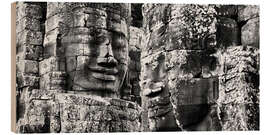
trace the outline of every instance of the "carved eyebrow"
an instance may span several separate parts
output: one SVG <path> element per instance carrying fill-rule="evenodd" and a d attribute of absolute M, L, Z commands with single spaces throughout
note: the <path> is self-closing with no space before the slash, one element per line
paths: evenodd
<path fill-rule="evenodd" d="M 116 34 L 115 33 L 121 36 L 126 37 L 127 37 L 126 33 L 123 32 L 115 29 L 110 29 L 100 28 L 90 27 L 89 30 L 89 34 L 93 34 L 97 35 L 102 34 L 108 34 L 106 33 L 109 32 L 111 32 L 112 34 Z M 104 31 L 108 31 L 107 32 L 104 32 Z"/>
<path fill-rule="evenodd" d="M 83 34 L 90 35 L 95 37 L 98 36 L 96 37 L 103 36 L 105 34 L 117 35 L 122 37 L 127 38 L 127 34 L 122 31 L 115 29 L 107 29 L 103 28 L 91 27 L 87 28 L 79 27 L 75 27 L 77 28 L 73 28 L 70 32 L 72 32 L 74 34 L 80 34 L 78 35 L 82 34 L 85 35 Z"/>

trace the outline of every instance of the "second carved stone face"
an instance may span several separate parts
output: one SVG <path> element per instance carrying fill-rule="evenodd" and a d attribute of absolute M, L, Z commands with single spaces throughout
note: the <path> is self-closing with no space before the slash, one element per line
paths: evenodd
<path fill-rule="evenodd" d="M 128 43 L 126 33 L 125 31 L 121 31 L 121 29 L 114 29 L 116 30 L 100 28 L 91 27 L 89 28 L 72 28 L 67 37 L 62 39 L 62 42 L 66 44 L 65 47 L 65 53 L 67 64 L 67 70 L 69 77 L 68 81 L 70 85 L 68 89 L 76 92 L 81 91 L 94 95 L 105 97 L 119 98 L 120 91 L 119 90 L 122 86 L 125 75 L 127 71 L 128 55 Z M 120 27 L 127 27 L 127 25 L 123 26 Z M 75 53 L 75 56 L 70 56 Z"/>

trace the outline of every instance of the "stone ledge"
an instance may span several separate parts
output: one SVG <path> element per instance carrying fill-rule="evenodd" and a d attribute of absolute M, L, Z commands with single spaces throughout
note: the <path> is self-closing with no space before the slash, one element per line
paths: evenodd
<path fill-rule="evenodd" d="M 56 95 L 56 100 L 59 101 L 60 106 L 61 126 L 61 132 L 111 132 L 136 131 L 140 131 L 140 119 L 141 111 L 140 107 L 136 104 L 131 102 L 119 99 L 107 99 L 95 96 L 87 95 L 83 95 L 77 94 L 77 95 L 65 93 L 60 93 Z"/>

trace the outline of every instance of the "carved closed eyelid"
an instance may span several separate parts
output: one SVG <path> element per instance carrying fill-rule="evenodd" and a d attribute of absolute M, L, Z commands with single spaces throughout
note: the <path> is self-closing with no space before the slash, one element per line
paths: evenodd
<path fill-rule="evenodd" d="M 103 35 L 107 35 L 108 33 L 108 32 L 102 29 L 98 29 L 90 28 L 89 36 L 90 35 L 94 37 L 102 37 Z"/>
<path fill-rule="evenodd" d="M 115 41 L 120 41 L 122 43 L 126 43 L 123 41 L 127 40 L 126 36 L 122 33 L 116 33 L 118 34 L 114 34 L 113 38 L 117 40 Z"/>
<path fill-rule="evenodd" d="M 121 49 L 121 51 L 125 51 L 123 49 L 127 47 L 126 43 L 123 41 L 119 41 L 119 38 L 118 41 L 114 41 L 113 44 L 113 48 L 118 49 L 122 48 Z"/>
<path fill-rule="evenodd" d="M 124 32 L 113 30 L 108 30 L 108 33 L 109 31 L 112 36 L 117 36 L 121 37 L 126 38 L 126 34 L 122 33 Z"/>
<path fill-rule="evenodd" d="M 102 44 L 106 44 L 106 46 L 109 42 L 110 41 L 108 37 L 104 36 L 98 36 L 100 37 L 95 37 L 94 39 L 97 43 Z"/>
<path fill-rule="evenodd" d="M 115 32 L 118 34 L 115 34 L 121 38 L 126 38 L 125 34 L 121 32 Z"/>

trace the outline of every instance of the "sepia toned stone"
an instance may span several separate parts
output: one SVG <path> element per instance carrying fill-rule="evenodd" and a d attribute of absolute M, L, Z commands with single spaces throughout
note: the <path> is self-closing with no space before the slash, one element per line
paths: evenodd
<path fill-rule="evenodd" d="M 167 50 L 178 49 L 186 49 L 191 50 L 196 49 L 203 49 L 204 46 L 202 44 L 203 39 L 209 35 L 215 33 L 216 29 L 215 25 L 217 21 L 215 17 L 216 13 L 214 6 L 204 6 L 192 5 L 194 4 L 186 5 L 176 4 L 171 6 L 171 19 L 172 19 L 169 23 L 169 27 L 170 39 L 171 39 L 170 43 L 171 49 L 167 49 Z M 190 18 L 191 16 L 195 19 Z"/>
<path fill-rule="evenodd" d="M 139 131 L 140 127 L 139 118 L 140 110 L 136 104 L 127 101 L 110 99 L 106 100 L 99 97 L 91 96 L 67 94 L 58 95 L 57 99 L 60 103 L 61 125 L 61 132 L 116 132 L 135 131 Z"/>
<path fill-rule="evenodd" d="M 30 17 L 25 17 L 21 19 L 16 22 L 16 27 L 17 25 L 16 30 L 17 33 L 24 31 L 22 30 L 40 31 L 41 29 L 41 25 L 39 24 L 41 24 L 40 20 L 35 19 Z"/>
<path fill-rule="evenodd" d="M 200 79 L 182 80 L 178 79 L 179 82 L 174 83 L 170 82 L 169 83 L 170 94 L 171 92 L 172 94 L 171 98 L 170 98 L 175 110 L 175 115 L 177 119 L 179 122 L 178 124 L 185 126 L 197 123 L 204 117 L 208 114 L 209 108 L 210 105 L 213 104 L 218 97 L 218 83 L 217 79 L 213 78 L 210 79 Z"/>
<path fill-rule="evenodd" d="M 47 3 L 33 4 L 34 3 L 21 2 L 17 2 L 16 7 L 17 12 L 16 13 L 16 19 L 19 20 L 25 17 L 29 17 L 37 19 L 41 19 L 43 18 L 43 14 L 44 10 L 42 6 L 43 5 Z"/>
<path fill-rule="evenodd" d="M 17 129 L 19 132 L 36 133 L 40 133 L 53 132 L 53 128 L 49 128 L 53 125 L 55 126 L 56 123 L 53 123 L 52 115 L 54 115 L 53 111 L 51 111 L 53 107 L 54 103 L 53 104 L 52 100 L 31 100 L 25 111 L 25 118 L 28 118 L 26 119 L 20 119 L 19 125 L 18 125 Z"/>
<path fill-rule="evenodd" d="M 43 33 L 41 32 L 34 32 L 29 30 L 25 30 L 23 31 L 17 35 L 18 37 L 16 42 L 17 46 L 20 46 L 25 44 L 38 45 L 42 45 L 43 41 Z"/>
<path fill-rule="evenodd" d="M 250 19 L 241 29 L 241 40 L 242 44 L 253 46 L 259 48 L 260 37 L 260 33 L 259 28 L 260 28 L 259 24 L 260 24 L 259 18 L 252 18 L 254 19 Z"/>
<path fill-rule="evenodd" d="M 52 17 L 46 19 L 45 26 L 46 24 L 46 28 L 45 32 L 47 33 L 57 28 L 59 29 L 59 28 L 64 26 L 64 24 L 65 26 L 67 22 L 65 22 L 65 17 L 63 13 L 61 14 L 57 14 L 53 16 L 50 16 Z"/>
<path fill-rule="evenodd" d="M 259 17 L 259 6 L 257 5 L 245 5 L 243 6 L 239 6 L 238 11 L 238 20 L 239 22 L 244 21 L 246 21 L 253 18 Z"/>
<path fill-rule="evenodd" d="M 39 77 L 34 76 L 32 75 L 28 75 L 24 73 L 17 73 L 16 78 L 17 76 L 17 84 L 18 86 L 16 87 L 20 88 L 28 86 L 30 86 L 34 88 L 38 88 L 39 86 Z"/>
<path fill-rule="evenodd" d="M 16 63 L 16 68 L 17 72 L 28 73 L 33 74 L 37 74 L 39 71 L 38 63 L 37 61 L 25 60 L 20 60 L 20 61 Z"/>
<path fill-rule="evenodd" d="M 238 15 L 238 11 L 239 7 L 238 5 L 215 5 L 215 7 L 217 14 L 219 17 L 234 18 Z"/>
<path fill-rule="evenodd" d="M 149 52 L 147 53 L 151 54 L 155 52 L 162 51 L 165 46 L 167 45 L 168 39 L 168 38 L 165 33 L 167 28 L 166 27 L 165 25 L 164 27 L 162 27 L 150 33 L 149 34 L 149 38 L 147 42 L 146 41 L 146 46 L 142 48 L 143 53 L 144 52 Z M 144 57 L 144 56 L 145 55 L 141 56 Z"/>
<path fill-rule="evenodd" d="M 249 72 L 252 73 L 258 73 L 259 65 L 258 56 L 259 58 L 259 52 L 257 48 L 249 46 L 241 46 L 237 47 L 234 47 L 228 48 L 225 56 L 226 61 L 225 64 L 226 73 L 228 74 L 235 73 Z"/>
<path fill-rule="evenodd" d="M 236 46 L 239 45 L 240 41 L 239 36 L 238 36 L 240 31 L 239 30 L 238 25 L 236 21 L 232 19 L 223 17 L 219 17 L 217 21 L 217 35 L 216 33 L 217 39 L 217 45 L 220 47 Z M 224 36 L 225 35 L 227 36 Z"/>
<path fill-rule="evenodd" d="M 64 49 L 62 43 L 59 41 L 61 41 L 61 37 L 62 33 L 61 33 L 60 29 L 56 28 L 51 31 L 47 32 L 44 37 L 44 44 L 43 42 L 44 50 L 44 57 L 47 58 L 51 57 L 52 56 L 60 56 L 64 53 Z"/>
<path fill-rule="evenodd" d="M 212 49 L 208 49 L 203 53 L 202 54 L 201 62 L 202 66 L 201 68 L 202 68 L 201 76 L 204 78 L 208 78 L 220 76 L 224 75 L 226 71 L 225 66 L 226 59 L 225 55 L 226 55 L 224 51 L 223 53 L 223 50 L 215 48 L 210 48 Z"/>
<path fill-rule="evenodd" d="M 62 2 L 47 2 L 47 11 L 46 18 L 49 18 L 57 14 L 59 14 L 65 12 L 66 10 L 65 5 L 68 3 Z"/>
<path fill-rule="evenodd" d="M 258 105 L 256 104 L 231 104 L 233 103 L 224 105 L 224 113 L 222 113 L 223 117 L 222 120 L 224 121 L 223 124 L 222 130 L 233 131 L 239 130 L 243 131 L 252 130 L 257 130 L 259 129 L 258 125 L 260 124 L 256 122 L 260 121 L 259 120 L 258 113 Z M 245 114 L 248 113 L 247 115 L 242 115 Z"/>
<path fill-rule="evenodd" d="M 65 71 L 65 62 L 64 62 L 65 60 L 58 57 L 51 57 L 47 59 L 45 59 L 39 63 L 39 74 L 42 75 L 52 71 Z"/>
<path fill-rule="evenodd" d="M 168 23 L 170 15 L 168 11 L 169 9 L 169 4 L 154 4 L 148 3 L 150 4 L 144 4 L 142 7 L 142 11 L 144 18 L 143 23 L 143 27 L 148 31 L 152 31 Z M 153 7 L 149 9 L 148 7 Z"/>
<path fill-rule="evenodd" d="M 143 48 L 142 47 L 142 39 L 144 32 L 143 30 L 135 27 L 130 26 L 129 30 L 130 32 L 129 47 L 134 46 L 139 49 Z"/>
<path fill-rule="evenodd" d="M 222 123 L 222 130 L 259 130 L 259 124 L 257 123 L 259 120 L 259 114 L 258 110 L 259 98 L 259 79 L 258 68 L 259 70 L 258 61 L 258 55 L 257 48 L 249 46 L 244 46 L 242 47 L 233 47 L 229 48 L 225 58 L 229 61 L 226 61 L 226 74 L 219 79 L 220 81 L 220 95 L 222 95 L 218 100 L 220 111 L 220 115 Z"/>
<path fill-rule="evenodd" d="M 55 97 L 56 91 L 50 90 L 50 91 L 43 89 L 34 89 L 30 91 L 29 97 L 29 101 L 32 100 L 53 100 Z"/>
<path fill-rule="evenodd" d="M 25 44 L 21 46 L 16 47 L 18 48 L 17 49 L 16 55 L 17 59 L 32 60 L 37 60 L 35 61 L 42 59 L 43 57 L 43 48 L 42 46 L 38 46 L 34 45 Z"/>
<path fill-rule="evenodd" d="M 143 59 L 141 59 L 142 68 L 141 73 L 142 71 L 141 78 L 140 76 L 142 82 L 143 88 L 145 84 L 146 88 L 149 87 L 146 85 L 151 85 L 152 82 L 159 82 L 165 79 L 166 75 L 165 70 L 165 53 L 163 52 L 158 52 L 154 54 L 156 55 L 150 55 L 150 56 Z"/>
<path fill-rule="evenodd" d="M 52 90 L 65 90 L 66 82 L 65 77 L 66 79 L 66 73 L 62 71 L 52 71 L 50 72 L 49 72 L 41 76 L 40 81 L 40 87 L 41 89 Z"/>
<path fill-rule="evenodd" d="M 219 5 L 143 3 L 142 4 L 116 3 L 64 2 L 17 2 L 16 13 L 16 86 L 17 112 L 16 127 L 18 133 L 78 133 L 101 132 L 135 132 L 158 131 L 223 131 L 259 130 L 259 16 L 259 6 L 253 5 Z"/>
<path fill-rule="evenodd" d="M 173 50 L 175 51 L 171 51 L 166 54 L 166 69 L 168 70 L 169 76 L 168 75 L 169 80 L 171 79 L 175 79 L 179 77 L 195 78 L 198 76 L 199 78 L 202 71 L 201 67 L 202 65 L 201 61 L 202 53 L 203 52 L 198 51 L 180 50 Z"/>
<path fill-rule="evenodd" d="M 76 18 L 73 18 L 75 25 L 77 20 L 81 22 L 76 23 L 78 24 L 82 23 L 86 23 L 79 26 L 81 27 L 90 28 L 88 29 L 79 28 L 81 29 L 74 28 L 72 31 L 69 31 L 68 35 L 64 36 L 61 41 L 65 49 L 65 57 L 72 57 L 76 56 L 76 69 L 72 76 L 70 72 L 68 72 L 69 76 L 74 78 L 69 78 L 70 85 L 74 85 L 73 89 L 76 90 L 83 89 L 81 90 L 95 91 L 92 93 L 100 93 L 104 92 L 113 93 L 117 98 L 120 94 L 119 90 L 124 80 L 124 77 L 127 71 L 128 48 L 127 35 L 127 25 L 125 20 L 121 20 L 119 24 L 112 21 L 106 22 L 107 14 L 96 14 L 104 12 L 104 11 L 86 9 L 82 7 L 80 11 L 78 8 L 76 13 L 71 14 Z M 72 58 L 67 59 L 71 61 L 67 65 L 67 69 L 70 71 L 74 70 L 75 64 L 75 60 L 72 61 Z M 87 13 L 82 11 L 88 10 Z M 80 5 L 84 7 L 88 5 Z M 92 11 L 90 15 L 88 11 Z M 105 85 L 102 83 L 106 81 Z M 117 15 L 113 18 L 116 19 Z M 76 19 L 77 17 L 82 19 Z M 88 26 L 91 24 L 92 26 Z M 76 27 L 77 25 L 73 26 Z M 115 31 L 108 31 L 113 30 Z"/>
<path fill-rule="evenodd" d="M 26 111 L 27 119 L 25 119 L 24 123 L 19 125 L 17 130 L 19 130 L 19 132 L 23 132 L 36 133 L 40 133 L 48 131 L 48 124 L 50 123 L 47 123 L 48 117 L 48 115 L 46 114 L 48 107 L 47 101 L 37 100 L 35 100 L 31 102 Z"/>

